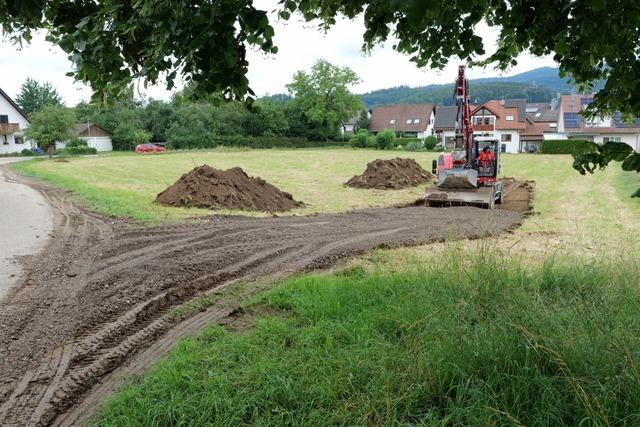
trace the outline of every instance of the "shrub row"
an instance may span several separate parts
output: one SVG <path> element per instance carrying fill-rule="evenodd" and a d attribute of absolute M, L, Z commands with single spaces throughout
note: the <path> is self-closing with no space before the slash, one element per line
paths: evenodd
<path fill-rule="evenodd" d="M 180 140 L 167 142 L 167 147 L 171 149 L 197 149 L 214 148 L 218 146 L 235 147 L 246 147 L 259 149 L 272 148 L 311 148 L 316 147 L 339 146 L 344 144 L 340 141 L 310 141 L 305 138 L 299 137 L 264 137 L 232 136 L 209 135 L 205 138 Z"/>
<path fill-rule="evenodd" d="M 589 151 L 592 142 L 583 140 L 575 140 L 572 139 L 568 140 L 549 140 L 543 141 L 540 152 L 543 154 L 580 154 Z"/>
<path fill-rule="evenodd" d="M 66 155 L 80 155 L 97 154 L 97 149 L 93 147 L 83 146 L 70 146 L 72 147 L 67 147 L 61 150 L 60 151 L 61 154 Z"/>

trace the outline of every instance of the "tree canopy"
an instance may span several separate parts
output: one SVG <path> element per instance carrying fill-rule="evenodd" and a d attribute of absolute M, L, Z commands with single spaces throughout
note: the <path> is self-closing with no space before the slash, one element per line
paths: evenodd
<path fill-rule="evenodd" d="M 62 106 L 62 99 L 50 82 L 41 83 L 31 78 L 27 78 L 25 82 L 22 85 L 16 100 L 21 109 L 29 116 L 36 112 L 41 111 L 46 105 L 51 105 Z"/>
<path fill-rule="evenodd" d="M 63 107 L 51 105 L 47 105 L 40 111 L 33 114 L 30 125 L 24 131 L 26 138 L 35 141 L 40 148 L 47 149 L 57 141 L 64 142 L 69 138 L 71 129 L 75 125 L 76 117 L 73 110 Z"/>
<path fill-rule="evenodd" d="M 536 55 L 552 54 L 563 72 L 572 76 L 578 83 L 587 84 L 602 79 L 607 82 L 590 107 L 590 111 L 610 112 L 617 111 L 638 115 L 640 110 L 640 3 L 635 0 L 541 0 L 537 1 L 471 0 L 436 2 L 424 0 L 386 1 L 369 0 L 280 0 L 279 17 L 287 19 L 297 11 L 308 20 L 320 19 L 324 28 L 330 28 L 339 16 L 352 18 L 364 13 L 363 48 L 369 49 L 393 36 L 397 41 L 393 48 L 409 55 L 418 66 L 444 67 L 452 57 L 465 61 L 478 61 L 485 52 L 484 41 L 476 33 L 476 26 L 482 22 L 499 29 L 498 50 L 478 63 L 485 65 L 494 64 L 503 69 L 515 63 L 519 54 L 526 50 Z M 167 88 L 172 88 L 179 74 L 205 92 L 223 92 L 227 98 L 241 98 L 252 94 L 247 77 L 246 51 L 249 46 L 271 54 L 278 51 L 273 41 L 274 33 L 266 11 L 256 8 L 251 0 L 139 0 L 135 1 L 105 0 L 88 1 L 2 0 L 0 4 L 0 26 L 16 40 L 29 40 L 34 30 L 45 28 L 49 31 L 48 39 L 68 53 L 76 66 L 72 74 L 79 80 L 89 82 L 103 101 L 108 93 L 118 93 L 136 77 L 155 84 L 166 73 Z"/>
<path fill-rule="evenodd" d="M 294 98 L 294 104 L 298 106 L 309 120 L 314 123 L 334 131 L 356 115 L 364 106 L 360 98 L 349 91 L 349 86 L 356 84 L 360 81 L 357 75 L 347 67 L 338 67 L 325 60 L 318 60 L 313 66 L 310 73 L 299 71 L 293 75 L 293 82 L 287 85 L 288 90 Z"/>

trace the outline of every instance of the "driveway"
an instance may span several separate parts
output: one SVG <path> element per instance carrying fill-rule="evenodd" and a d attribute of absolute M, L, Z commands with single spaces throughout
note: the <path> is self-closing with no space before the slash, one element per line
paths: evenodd
<path fill-rule="evenodd" d="M 23 160 L 22 158 L 0 158 L 0 299 L 2 299 L 19 278 L 22 271 L 19 260 L 20 256 L 30 255 L 43 248 L 53 227 L 51 210 L 41 194 L 28 186 L 18 183 L 8 178 L 8 172 L 1 167 L 12 162 Z"/>

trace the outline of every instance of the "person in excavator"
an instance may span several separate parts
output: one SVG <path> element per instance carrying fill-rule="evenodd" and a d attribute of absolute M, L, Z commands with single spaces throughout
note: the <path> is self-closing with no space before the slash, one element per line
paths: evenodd
<path fill-rule="evenodd" d="M 485 146 L 478 156 L 477 161 L 478 161 L 479 171 L 481 173 L 485 173 L 489 174 L 492 173 L 492 169 L 495 162 L 495 155 L 489 146 Z"/>
<path fill-rule="evenodd" d="M 479 155 L 477 159 L 479 163 L 490 164 L 491 164 L 496 161 L 495 160 L 495 155 L 489 146 L 485 146 L 482 151 Z"/>

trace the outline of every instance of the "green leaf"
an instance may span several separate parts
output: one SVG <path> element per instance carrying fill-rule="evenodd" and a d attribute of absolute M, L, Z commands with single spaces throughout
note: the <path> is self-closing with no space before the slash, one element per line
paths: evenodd
<path fill-rule="evenodd" d="M 622 161 L 626 159 L 629 154 L 633 151 L 631 147 L 627 143 L 609 141 L 601 146 L 599 150 L 605 158 L 616 161 Z"/>
<path fill-rule="evenodd" d="M 630 155 L 625 159 L 624 160 L 622 164 L 622 169 L 625 171 L 633 171 L 640 172 L 640 153 L 635 153 L 634 151 L 634 153 Z"/>

